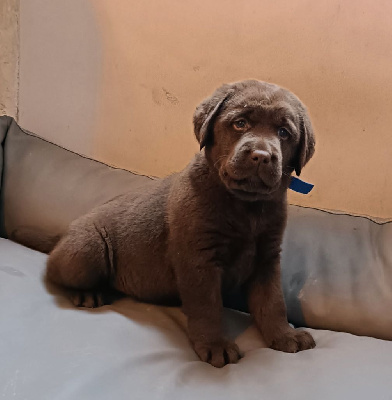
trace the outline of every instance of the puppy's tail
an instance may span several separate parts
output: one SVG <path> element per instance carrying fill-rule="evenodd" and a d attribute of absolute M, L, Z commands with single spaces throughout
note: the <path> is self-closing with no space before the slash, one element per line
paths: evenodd
<path fill-rule="evenodd" d="M 34 250 L 39 251 L 43 253 L 50 253 L 59 241 L 63 235 L 52 235 L 48 233 L 35 228 L 27 227 L 22 226 L 16 229 L 9 235 L 9 239 L 17 243 L 21 244 Z"/>

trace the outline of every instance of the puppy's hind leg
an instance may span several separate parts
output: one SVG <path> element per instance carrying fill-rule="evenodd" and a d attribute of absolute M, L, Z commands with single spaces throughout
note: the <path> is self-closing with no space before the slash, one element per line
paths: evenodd
<path fill-rule="evenodd" d="M 64 236 L 50 254 L 47 263 L 46 277 L 50 281 L 71 290 L 70 298 L 74 305 L 81 307 L 98 307 L 108 303 L 107 292 L 110 286 L 110 282 L 114 273 L 113 258 L 113 250 L 108 236 L 103 228 L 100 229 L 93 224 L 84 224 L 79 226 L 75 225 L 71 226 L 68 233 Z"/>

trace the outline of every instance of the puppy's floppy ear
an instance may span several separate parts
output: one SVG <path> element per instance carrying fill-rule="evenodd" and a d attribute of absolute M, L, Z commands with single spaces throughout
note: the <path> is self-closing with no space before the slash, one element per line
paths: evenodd
<path fill-rule="evenodd" d="M 300 115 L 300 140 L 297 154 L 295 164 L 295 171 L 298 177 L 299 176 L 303 168 L 313 155 L 315 151 L 315 139 L 312 125 L 309 116 L 305 107 L 304 106 Z"/>
<path fill-rule="evenodd" d="M 200 151 L 205 146 L 208 140 L 210 140 L 213 134 L 213 128 L 214 122 L 226 100 L 231 96 L 234 91 L 232 90 L 230 85 L 224 85 L 216 90 L 212 96 L 204 100 L 196 109 L 193 117 L 194 131 L 196 138 L 200 145 Z"/>

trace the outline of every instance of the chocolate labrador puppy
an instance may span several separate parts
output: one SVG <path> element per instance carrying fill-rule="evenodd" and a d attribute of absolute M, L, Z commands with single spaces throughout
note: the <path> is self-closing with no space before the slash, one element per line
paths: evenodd
<path fill-rule="evenodd" d="M 271 348 L 286 352 L 295 352 L 315 347 L 315 342 L 309 333 L 291 328 L 288 324 L 280 280 L 280 257 L 282 237 L 286 223 L 287 191 L 293 170 L 298 174 L 314 153 L 315 141 L 307 110 L 297 97 L 288 91 L 275 85 L 255 80 L 249 80 L 222 86 L 198 106 L 194 115 L 194 130 L 201 150 L 184 170 L 162 180 L 154 181 L 140 194 L 130 193 L 118 197 L 74 221 L 49 256 L 47 264 L 47 276 L 49 280 L 74 290 L 73 301 L 77 306 L 94 307 L 104 304 L 104 294 L 110 287 L 142 301 L 158 303 L 180 298 L 183 311 L 187 315 L 189 337 L 195 351 L 200 359 L 218 367 L 237 362 L 241 355 L 237 345 L 224 337 L 222 330 L 222 306 L 221 291 L 243 286 L 247 289 L 249 309 L 265 341 Z"/>

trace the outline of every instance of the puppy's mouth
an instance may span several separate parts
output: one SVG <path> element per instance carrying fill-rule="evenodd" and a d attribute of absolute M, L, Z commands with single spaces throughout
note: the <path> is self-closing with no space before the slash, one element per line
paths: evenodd
<path fill-rule="evenodd" d="M 268 197 L 279 188 L 279 182 L 274 185 L 269 185 L 264 182 L 261 178 L 257 176 L 253 176 L 239 179 L 234 177 L 226 170 L 221 170 L 220 172 L 221 178 L 227 189 L 237 197 L 243 200 L 248 200 L 253 201 L 262 199 Z"/>

